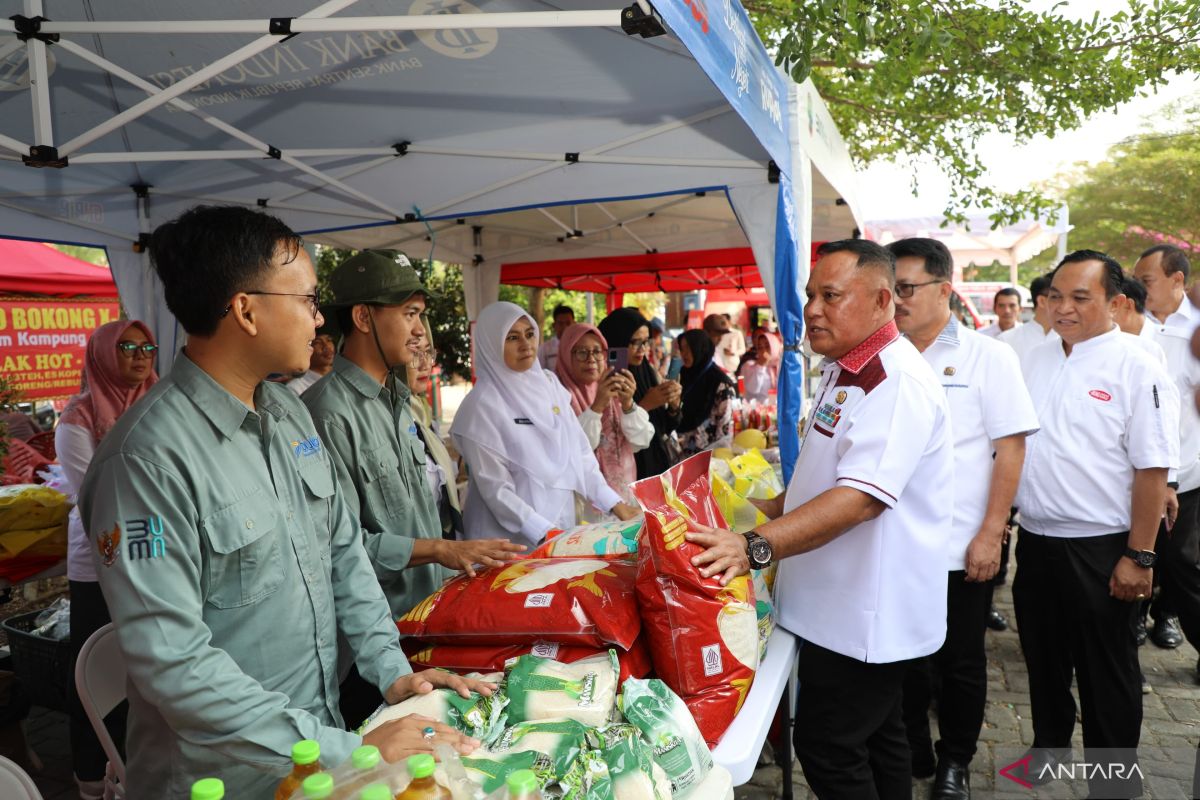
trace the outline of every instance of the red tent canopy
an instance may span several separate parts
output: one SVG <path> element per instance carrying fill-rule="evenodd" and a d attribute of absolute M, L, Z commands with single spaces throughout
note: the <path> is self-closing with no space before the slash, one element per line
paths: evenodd
<path fill-rule="evenodd" d="M 678 252 L 502 264 L 500 283 L 611 294 L 660 291 L 669 292 L 703 289 L 736 289 L 762 287 L 762 281 L 750 247 Z"/>
<path fill-rule="evenodd" d="M 0 295 L 20 294 L 44 295 L 60 297 L 86 296 L 110 298 L 119 297 L 110 269 L 77 259 L 43 243 L 0 238 Z"/>

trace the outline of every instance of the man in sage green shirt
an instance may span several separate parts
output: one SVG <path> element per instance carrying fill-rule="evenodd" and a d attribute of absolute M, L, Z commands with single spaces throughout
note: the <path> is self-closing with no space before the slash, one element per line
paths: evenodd
<path fill-rule="evenodd" d="M 396 252 L 364 250 L 344 261 L 329 278 L 334 300 L 326 307 L 337 316 L 337 326 L 343 336 L 342 353 L 335 358 L 332 372 L 301 395 L 329 449 L 346 502 L 363 525 L 366 548 L 395 618 L 402 616 L 435 591 L 453 569 L 474 572 L 474 565 L 497 566 L 525 547 L 500 539 L 464 542 L 443 540 L 440 516 L 428 486 L 425 449 L 409 407 L 410 392 L 403 372 L 428 340 L 422 321 L 427 291 L 405 255 Z"/>
<path fill-rule="evenodd" d="M 308 362 L 319 322 L 314 268 L 295 234 L 273 217 L 240 207 L 199 207 L 160 227 L 152 237 L 151 254 L 169 306 L 190 337 L 166 378 L 123 416 L 98 447 L 78 497 L 101 583 L 128 671 L 127 795 L 132 798 L 186 798 L 195 779 L 222 777 L 233 797 L 267 797 L 288 769 L 290 748 L 300 738 L 319 741 L 322 764 L 338 765 L 365 739 L 344 730 L 338 709 L 337 634 L 348 640 L 362 675 L 394 702 L 437 685 L 490 692 L 489 686 L 429 671 L 413 675 L 399 645 L 394 623 L 362 546 L 360 528 L 336 487 L 332 462 L 302 402 L 284 386 L 262 381 L 271 372 L 295 372 Z M 410 716 L 365 737 L 391 761 L 428 750 L 439 738 L 467 752 L 476 744 L 441 726 L 426 740 L 428 721 Z"/>

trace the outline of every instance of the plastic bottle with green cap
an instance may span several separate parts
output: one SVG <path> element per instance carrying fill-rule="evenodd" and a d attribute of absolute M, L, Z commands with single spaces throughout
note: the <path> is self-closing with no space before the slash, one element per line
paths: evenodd
<path fill-rule="evenodd" d="M 307 777 L 320 771 L 320 747 L 318 741 L 305 739 L 295 743 L 292 748 L 293 769 L 280 783 L 275 793 L 275 800 L 286 800 L 292 796 Z"/>
<path fill-rule="evenodd" d="M 205 778 L 195 782 L 192 787 L 191 792 L 191 800 L 223 800 L 225 792 L 225 788 L 222 780 L 215 778 Z"/>
<path fill-rule="evenodd" d="M 436 766 L 433 756 L 428 754 L 420 754 L 409 757 L 405 763 L 412 780 L 406 789 L 396 796 L 396 800 L 450 800 L 452 796 L 448 789 L 438 784 L 434 778 L 434 773 Z"/>
<path fill-rule="evenodd" d="M 364 787 L 358 796 L 358 800 L 394 800 L 391 791 L 387 785 L 380 783 L 375 783 Z"/>
<path fill-rule="evenodd" d="M 508 792 L 508 797 L 512 800 L 542 800 L 538 778 L 532 770 L 522 769 L 510 773 L 505 781 Z"/>
<path fill-rule="evenodd" d="M 301 785 L 302 796 L 308 800 L 326 800 L 332 797 L 335 786 L 333 776 L 325 772 L 319 772 L 305 778 Z"/>
<path fill-rule="evenodd" d="M 354 793 L 369 785 L 381 780 L 386 769 L 379 749 L 372 745 L 363 745 L 352 751 L 350 762 L 351 768 L 339 786 L 339 790 L 345 797 L 357 797 Z"/>

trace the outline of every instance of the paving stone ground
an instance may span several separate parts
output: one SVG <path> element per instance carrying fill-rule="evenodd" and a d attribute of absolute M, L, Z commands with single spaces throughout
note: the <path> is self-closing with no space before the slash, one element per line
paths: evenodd
<path fill-rule="evenodd" d="M 1146 776 L 1146 797 L 1179 800 L 1190 796 L 1190 784 L 1197 745 L 1200 740 L 1200 688 L 1193 679 L 1198 654 L 1188 643 L 1175 650 L 1162 650 L 1149 643 L 1140 650 L 1142 667 L 1154 691 L 1144 697 L 1144 721 L 1140 747 L 1141 766 Z M 1053 784 L 1034 792 L 998 776 L 998 769 L 1018 758 L 1032 742 L 1027 676 L 1015 629 L 1000 633 L 989 632 L 989 701 L 978 754 L 972 764 L 971 780 L 974 797 L 1001 800 L 1027 800 L 1045 798 L 1085 798 L 1088 790 L 1083 782 Z M 33 775 L 46 800 L 74 800 L 77 796 L 71 777 L 66 718 L 63 714 L 36 707 L 24 724 L 29 744 L 45 766 Z M 781 770 L 773 765 L 759 768 L 751 782 L 735 791 L 738 800 L 763 800 L 780 797 Z M 812 798 L 798 764 L 793 770 L 797 798 Z M 1006 586 L 997 593 L 997 603 L 1013 623 L 1010 591 Z M 930 781 L 914 781 L 914 800 L 925 800 L 929 797 Z M 1078 726 L 1075 738 L 1076 753 L 1083 752 Z"/>

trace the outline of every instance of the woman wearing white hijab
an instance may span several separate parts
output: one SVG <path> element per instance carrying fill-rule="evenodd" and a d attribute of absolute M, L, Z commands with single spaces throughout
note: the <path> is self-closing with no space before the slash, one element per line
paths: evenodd
<path fill-rule="evenodd" d="M 532 317 L 515 304 L 500 301 L 482 309 L 473 331 L 474 359 L 477 381 L 457 412 L 450 432 L 470 471 L 470 487 L 464 509 L 465 539 L 491 538 L 505 531 L 516 539 L 533 544 L 540 542 L 549 530 L 576 525 L 574 497 L 576 492 L 600 509 L 627 520 L 640 514 L 607 485 L 585 434 L 571 408 L 569 395 L 552 373 L 542 370 L 536 361 L 540 335 Z"/>

